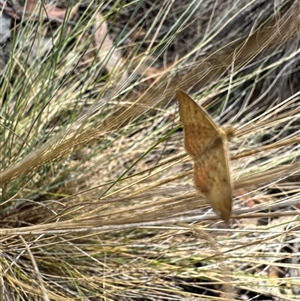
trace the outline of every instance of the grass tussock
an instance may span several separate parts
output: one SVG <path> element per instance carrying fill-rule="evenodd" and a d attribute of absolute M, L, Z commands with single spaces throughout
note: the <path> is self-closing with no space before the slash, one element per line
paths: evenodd
<path fill-rule="evenodd" d="M 28 14 L 14 15 L 8 8 L 2 7 L 6 15 L 13 18 L 11 36 L 0 51 L 10 53 L 1 57 L 1 114 L 0 124 L 1 170 L 0 174 L 1 194 L 0 212 L 1 254 L 0 300 L 295 300 L 299 300 L 299 171 L 299 51 L 298 35 L 300 7 L 298 1 L 180 1 L 164 1 L 83 1 L 76 3 L 57 3 L 50 9 L 46 4 L 26 6 Z M 229 144 L 230 167 L 234 188 L 234 206 L 230 229 L 226 227 L 214 214 L 204 198 L 196 192 L 192 180 L 192 164 L 183 147 L 183 135 L 179 120 L 175 89 L 185 89 L 207 109 L 220 125 L 234 127 L 234 135 Z"/>

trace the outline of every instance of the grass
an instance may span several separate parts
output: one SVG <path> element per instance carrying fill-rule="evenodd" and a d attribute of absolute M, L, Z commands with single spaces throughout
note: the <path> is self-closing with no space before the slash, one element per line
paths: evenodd
<path fill-rule="evenodd" d="M 297 2 L 287 1 L 283 4 L 267 1 L 225 1 L 221 4 L 210 1 L 191 1 L 179 4 L 168 0 L 162 3 L 142 1 L 90 2 L 82 3 L 71 19 L 49 25 L 35 18 L 17 22 L 13 32 L 12 51 L 1 78 L 1 166 L 0 181 L 2 190 L 1 207 L 1 300 L 67 300 L 231 300 L 260 300 L 299 300 L 298 262 L 299 152 L 299 103 L 297 74 L 299 58 L 297 42 L 298 15 L 299 9 Z M 211 113 L 214 119 L 224 126 L 232 126 L 235 130 L 233 139 L 229 142 L 231 173 L 234 184 L 234 215 L 230 228 L 226 228 L 195 189 L 192 180 L 192 164 L 183 147 L 183 139 L 174 92 L 179 88 L 186 90 Z M 50 46 L 44 52 L 45 37 Z M 113 43 L 109 44 L 103 37 L 107 35 Z"/>

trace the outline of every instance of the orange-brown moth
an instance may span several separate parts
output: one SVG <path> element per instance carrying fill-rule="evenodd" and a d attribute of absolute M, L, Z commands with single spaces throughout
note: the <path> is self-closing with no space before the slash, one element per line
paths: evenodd
<path fill-rule="evenodd" d="M 179 112 L 184 131 L 184 143 L 186 151 L 192 158 L 194 162 L 194 182 L 196 187 L 206 198 L 216 213 L 227 223 L 230 219 L 232 207 L 232 187 L 230 178 L 229 163 L 227 145 L 227 133 L 213 121 L 206 111 L 193 100 L 189 95 L 179 89 L 176 93 L 179 104 Z"/>

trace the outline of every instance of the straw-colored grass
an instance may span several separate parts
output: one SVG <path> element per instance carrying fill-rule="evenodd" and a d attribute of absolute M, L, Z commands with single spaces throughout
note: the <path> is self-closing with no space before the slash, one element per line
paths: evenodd
<path fill-rule="evenodd" d="M 55 28 L 35 17 L 16 21 L 11 42 L 12 52 L 1 74 L 1 166 L 0 179 L 2 194 L 0 211 L 1 219 L 1 259 L 0 300 L 295 300 L 299 300 L 299 176 L 299 119 L 300 115 L 298 73 L 299 64 L 298 35 L 300 7 L 298 1 L 185 1 L 159 1 L 120 1 L 99 3 L 92 1 L 77 3 L 79 10 L 62 21 L 55 21 Z M 234 189 L 233 217 L 229 228 L 217 218 L 204 198 L 196 192 L 192 179 L 192 162 L 185 152 L 175 93 L 178 88 L 186 90 L 207 109 L 220 125 L 234 127 L 234 136 L 229 143 L 230 166 Z"/>

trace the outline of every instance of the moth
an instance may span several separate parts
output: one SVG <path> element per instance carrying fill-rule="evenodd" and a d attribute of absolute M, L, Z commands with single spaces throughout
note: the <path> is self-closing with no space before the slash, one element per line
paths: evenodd
<path fill-rule="evenodd" d="M 179 104 L 179 112 L 184 132 L 184 144 L 186 151 L 191 157 L 194 163 L 194 181 L 196 189 L 204 195 L 215 212 L 227 223 L 230 219 L 232 208 L 232 186 L 230 176 L 228 152 L 227 144 L 229 135 L 232 135 L 232 131 L 225 131 L 216 123 L 213 120 L 204 109 L 200 106 L 187 94 L 179 89 L 176 94 Z"/>

